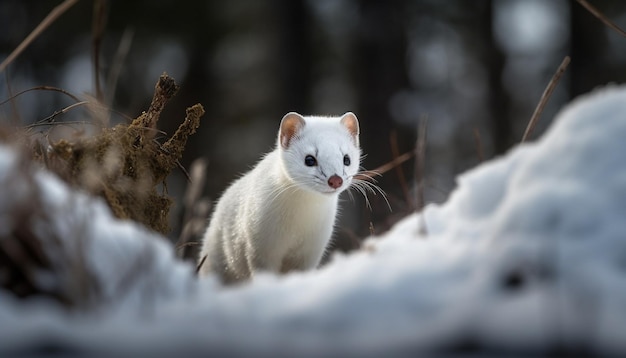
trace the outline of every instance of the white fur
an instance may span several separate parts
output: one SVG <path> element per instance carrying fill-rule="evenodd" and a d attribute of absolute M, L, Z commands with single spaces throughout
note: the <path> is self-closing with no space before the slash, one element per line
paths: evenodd
<path fill-rule="evenodd" d="M 331 238 L 336 215 L 339 194 L 349 187 L 359 167 L 360 153 L 358 146 L 358 120 L 355 136 L 340 121 L 351 112 L 341 117 L 301 117 L 305 123 L 290 140 L 286 148 L 282 145 L 279 131 L 276 149 L 266 155 L 252 170 L 232 184 L 219 200 L 204 237 L 203 247 L 199 256 L 200 263 L 207 256 L 199 271 L 203 277 L 211 272 L 218 274 L 224 283 L 229 283 L 249 279 L 257 272 L 266 271 L 282 273 L 294 270 L 308 270 L 317 267 Z M 335 174 L 342 178 L 343 184 L 334 190 L 328 183 L 329 177 Z M 306 155 L 313 155 L 317 160 L 317 166 L 305 166 Z M 350 158 L 350 166 L 343 165 L 346 153 Z"/>

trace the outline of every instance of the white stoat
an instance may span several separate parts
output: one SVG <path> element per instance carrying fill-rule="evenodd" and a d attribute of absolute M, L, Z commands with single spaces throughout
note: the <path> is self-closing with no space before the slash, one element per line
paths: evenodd
<path fill-rule="evenodd" d="M 336 215 L 339 194 L 351 185 L 353 177 L 358 171 L 361 154 L 359 146 L 359 124 L 355 115 L 349 112 L 340 117 L 307 117 L 291 112 L 284 116 L 281 122 L 275 149 L 266 155 L 252 170 L 236 181 L 226 190 L 218 202 L 203 240 L 203 245 L 199 258 L 199 275 L 204 276 L 212 272 L 218 275 L 225 284 L 249 279 L 261 271 L 284 273 L 293 270 L 308 270 L 317 267 L 332 235 Z"/>

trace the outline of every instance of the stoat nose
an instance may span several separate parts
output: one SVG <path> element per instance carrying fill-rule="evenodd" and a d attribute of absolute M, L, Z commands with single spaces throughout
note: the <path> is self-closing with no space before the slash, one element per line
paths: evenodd
<path fill-rule="evenodd" d="M 331 188 L 336 189 L 340 187 L 343 183 L 343 182 L 342 178 L 337 175 L 332 175 L 328 180 L 328 184 Z"/>

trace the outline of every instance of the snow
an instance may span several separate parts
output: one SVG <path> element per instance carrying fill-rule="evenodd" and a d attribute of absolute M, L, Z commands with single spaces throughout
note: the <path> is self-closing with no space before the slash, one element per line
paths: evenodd
<path fill-rule="evenodd" d="M 42 194 L 42 207 L 53 219 L 36 224 L 46 233 L 63 241 L 61 258 L 84 256 L 85 269 L 100 287 L 88 307 L 70 311 L 46 298 L 19 300 L 0 288 L 0 352 L 39 353 L 51 348 L 70 353 L 181 355 L 194 353 L 266 356 L 289 355 L 381 356 L 422 353 L 572 353 L 626 355 L 626 176 L 626 85 L 602 88 L 573 101 L 557 117 L 549 131 L 537 142 L 518 146 L 504 156 L 484 164 L 458 177 L 458 186 L 445 204 L 428 206 L 422 214 L 409 215 L 383 236 L 369 239 L 362 250 L 348 255 L 336 254 L 329 264 L 318 270 L 278 277 L 268 274 L 257 277 L 254 282 L 232 288 L 221 288 L 214 279 L 196 280 L 191 265 L 176 260 L 170 243 L 134 224 L 114 219 L 102 202 L 71 190 L 46 172 L 34 171 L 34 184 Z M 0 145 L 0 238 L 11 228 L 12 211 L 30 196 L 26 180 L 11 180 L 20 162 L 13 151 Z M 78 275 L 67 269 L 57 279 L 69 286 Z M 420 219 L 425 223 L 428 235 L 418 236 Z"/>

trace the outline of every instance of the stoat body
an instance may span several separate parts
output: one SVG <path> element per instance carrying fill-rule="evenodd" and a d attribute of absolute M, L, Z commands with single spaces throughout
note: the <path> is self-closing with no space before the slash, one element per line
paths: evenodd
<path fill-rule="evenodd" d="M 225 284 L 251 279 L 258 272 L 284 273 L 294 270 L 308 270 L 317 267 L 331 238 L 337 212 L 339 194 L 350 186 L 353 176 L 358 172 L 360 156 L 359 141 L 359 125 L 356 116 L 349 112 L 340 117 L 305 117 L 293 112 L 283 116 L 278 135 L 276 148 L 265 156 L 253 169 L 233 183 L 219 199 L 203 239 L 203 246 L 199 256 L 199 275 L 204 276 L 215 272 Z"/>

